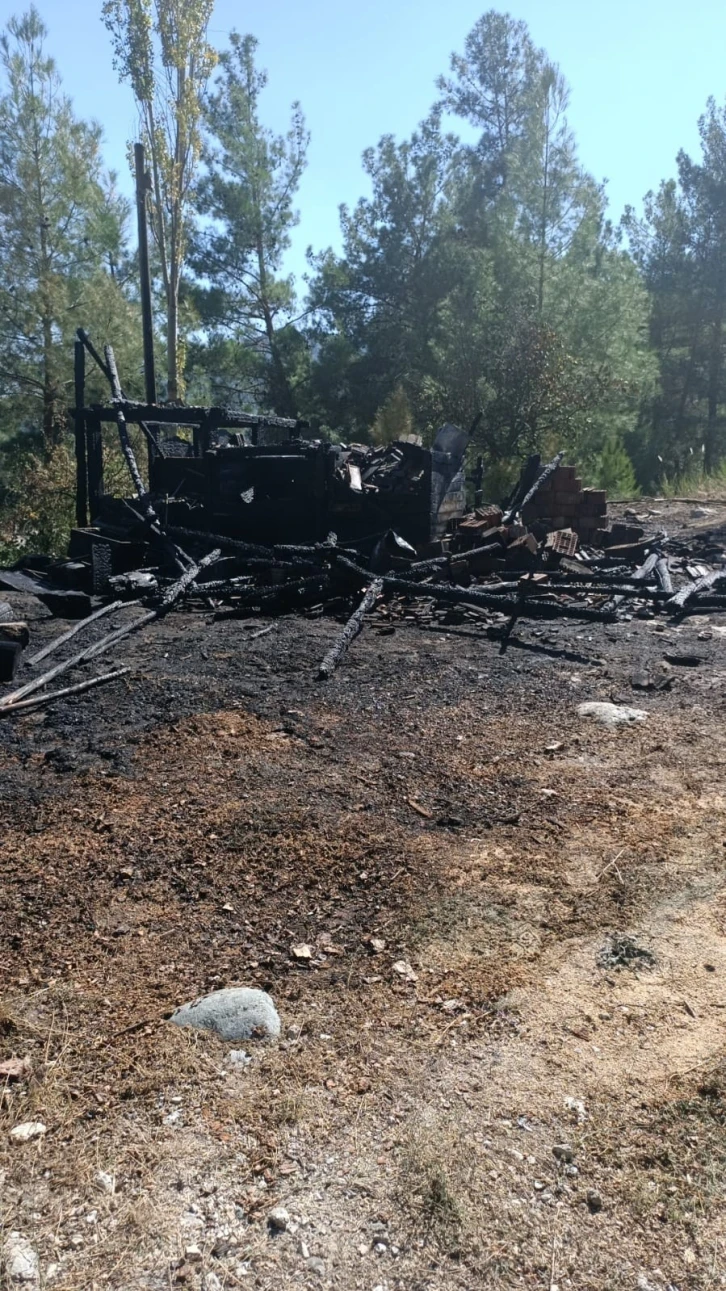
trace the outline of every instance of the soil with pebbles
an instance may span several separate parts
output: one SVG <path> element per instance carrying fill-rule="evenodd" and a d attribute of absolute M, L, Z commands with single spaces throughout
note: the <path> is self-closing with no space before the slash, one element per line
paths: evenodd
<path fill-rule="evenodd" d="M 726 617 L 699 618 L 675 627 L 639 619 L 616 625 L 520 624 L 504 656 L 479 615 L 450 613 L 422 622 L 414 609 L 373 616 L 330 683 L 315 674 L 339 627 L 333 620 L 289 615 L 258 639 L 253 632 L 269 620 L 212 622 L 202 606 L 173 614 L 123 643 L 118 659 L 131 669 L 124 681 L 0 724 L 0 947 L 4 969 L 0 1016 L 0 1058 L 29 1055 L 33 1077 L 4 1086 L 2 1127 L 38 1119 L 49 1127 L 41 1142 L 7 1149 L 1 1223 L 34 1242 L 44 1279 L 58 1287 L 333 1285 L 337 1288 L 608 1287 L 722 1285 L 718 1058 L 723 1045 L 725 764 Z M 181 1001 L 233 984 L 270 991 L 284 1021 L 279 1045 L 249 1044 L 250 1063 L 235 1062 L 217 1038 L 171 1028 L 165 1019 Z M 577 717 L 584 700 L 636 703 L 649 717 L 635 729 L 604 730 Z M 30 623 L 36 649 L 60 629 L 32 597 L 3 594 Z M 631 937 L 653 961 L 613 966 L 602 955 L 615 938 Z M 285 1231 L 272 1232 L 266 1217 L 279 1202 L 291 1216 Z M 698 668 L 671 666 L 664 654 L 698 654 Z M 565 1142 L 573 1160 L 552 1155 Z"/>

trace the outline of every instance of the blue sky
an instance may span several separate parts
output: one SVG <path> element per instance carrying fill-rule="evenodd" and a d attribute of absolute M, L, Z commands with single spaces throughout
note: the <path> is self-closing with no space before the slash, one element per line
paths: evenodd
<path fill-rule="evenodd" d="M 274 129 L 285 129 L 291 101 L 300 99 L 312 134 L 308 165 L 298 198 L 301 217 L 289 263 L 298 275 L 304 271 L 306 246 L 338 245 L 338 204 L 353 202 L 367 190 L 359 156 L 385 132 L 407 136 L 435 100 L 435 76 L 447 70 L 450 51 L 462 49 L 465 35 L 488 5 L 477 0 L 267 0 L 264 5 L 246 5 L 230 0 L 217 0 L 209 38 L 221 47 L 229 30 L 252 31 L 260 41 L 259 61 L 270 73 L 263 109 L 266 121 Z M 607 178 L 611 213 L 616 220 L 627 202 L 638 205 L 646 191 L 674 172 L 677 149 L 698 150 L 697 120 L 710 93 L 722 102 L 726 94 L 726 4 L 719 0 L 610 0 L 609 5 L 589 5 L 580 0 L 517 0 L 499 7 L 528 22 L 534 39 L 559 64 L 571 86 L 570 122 L 578 141 L 581 160 L 599 181 Z M 49 46 L 79 115 L 95 117 L 105 127 L 107 163 L 121 171 L 124 187 L 130 187 L 125 160 L 125 142 L 135 136 L 135 112 L 128 87 L 118 85 L 112 66 L 108 38 L 100 19 L 100 0 L 35 0 L 49 30 Z M 0 26 L 26 5 L 0 0 Z"/>

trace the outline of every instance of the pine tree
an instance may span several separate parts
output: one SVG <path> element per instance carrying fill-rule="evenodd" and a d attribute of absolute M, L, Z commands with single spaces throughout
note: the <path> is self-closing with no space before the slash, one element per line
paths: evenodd
<path fill-rule="evenodd" d="M 236 371 L 238 388 L 251 388 L 258 402 L 272 407 L 280 415 L 295 416 L 297 405 L 293 378 L 300 342 L 293 323 L 295 299 L 294 279 L 282 274 L 282 262 L 298 217 L 293 205 L 304 168 L 309 137 L 299 103 L 293 104 L 291 126 L 286 136 L 276 136 L 260 122 L 259 99 L 268 78 L 255 64 L 257 40 L 231 33 L 229 50 L 220 56 L 221 75 L 206 105 L 205 122 L 209 138 L 206 154 L 207 171 L 199 187 L 198 209 L 204 220 L 194 243 L 193 265 L 200 283 L 195 294 L 202 323 L 210 332 L 211 357 L 220 377 Z"/>
<path fill-rule="evenodd" d="M 40 426 L 47 442 L 59 438 L 72 370 L 72 333 L 80 325 L 93 329 L 100 310 L 121 320 L 130 311 L 116 279 L 124 256 L 123 230 L 127 209 L 102 165 L 100 127 L 76 119 L 61 86 L 53 60 L 45 53 L 46 27 L 33 7 L 22 18 L 13 18 L 0 39 L 2 90 L 0 97 L 0 416 L 6 437 L 22 427 Z"/>
<path fill-rule="evenodd" d="M 697 163 L 683 151 L 678 154 L 678 179 L 664 182 L 657 193 L 647 193 L 641 220 L 629 209 L 623 219 L 632 251 L 652 296 L 651 336 L 660 364 L 660 387 L 647 412 L 645 437 L 641 452 L 643 473 L 654 481 L 662 468 L 668 476 L 688 470 L 695 454 L 702 456 L 706 472 L 714 471 L 726 454 L 726 372 L 724 362 L 724 324 L 726 316 L 726 105 L 719 108 L 711 98 L 699 122 L 702 156 Z"/>

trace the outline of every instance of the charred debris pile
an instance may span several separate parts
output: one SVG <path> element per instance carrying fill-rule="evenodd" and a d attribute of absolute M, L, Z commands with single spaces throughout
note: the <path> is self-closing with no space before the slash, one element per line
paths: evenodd
<path fill-rule="evenodd" d="M 50 691 L 51 682 L 107 653 L 120 663 L 125 638 L 180 607 L 203 614 L 207 621 L 229 617 L 266 619 L 292 613 L 336 616 L 343 625 L 318 669 L 320 678 L 329 678 L 371 614 L 382 628 L 403 618 L 423 624 L 475 622 L 505 650 L 519 620 L 571 619 L 593 624 L 660 615 L 672 619 L 726 610 L 726 557 L 723 533 L 704 534 L 687 545 L 663 534 L 648 538 L 638 523 L 608 525 L 606 494 L 586 489 L 560 453 L 549 465 L 530 457 L 512 494 L 501 506 L 481 505 L 481 464 L 474 476 L 474 508 L 467 511 L 464 458 L 469 436 L 451 425 L 442 428 L 431 451 L 412 439 L 380 447 L 334 445 L 303 439 L 303 424 L 210 408 L 143 406 L 125 399 L 110 346 L 102 359 L 83 332 L 76 347 L 76 402 L 77 518 L 67 562 L 28 558 L 0 575 L 0 588 L 35 593 L 57 616 L 76 621 L 43 649 L 26 658 L 29 633 L 0 599 L 0 682 L 22 682 L 0 696 L 0 716 L 6 717 L 121 678 L 124 666 Z M 133 486 L 133 497 L 118 499 L 103 492 L 103 425 L 114 423 Z M 110 404 L 84 406 L 84 355 L 91 354 L 110 382 Z M 80 651 L 73 649 L 87 625 L 131 607 L 138 612 Z M 145 488 L 128 432 L 129 423 L 140 425 L 148 445 L 150 490 Z M 58 650 L 63 660 L 44 670 L 38 666 Z"/>

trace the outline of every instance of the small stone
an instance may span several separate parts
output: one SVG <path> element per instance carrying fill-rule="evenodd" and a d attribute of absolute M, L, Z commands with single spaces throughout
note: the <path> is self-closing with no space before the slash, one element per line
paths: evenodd
<path fill-rule="evenodd" d="M 564 1143 L 559 1144 L 555 1144 L 552 1149 L 553 1154 L 558 1160 L 569 1163 L 573 1160 L 574 1155 L 574 1151 L 571 1145 Z"/>
<path fill-rule="evenodd" d="M 573 1164 L 567 1164 L 564 1169 L 564 1174 L 569 1177 L 573 1178 L 578 1176 L 579 1172 L 578 1167 Z"/>
<path fill-rule="evenodd" d="M 536 1178 L 533 1182 L 533 1186 L 536 1192 L 543 1192 L 546 1187 L 546 1183 Z"/>
<path fill-rule="evenodd" d="M 26 1079 L 30 1074 L 32 1069 L 32 1065 L 29 1057 L 26 1056 L 22 1058 L 10 1058 L 0 1063 L 0 1079 L 11 1081 L 18 1081 Z"/>
<path fill-rule="evenodd" d="M 372 951 L 376 954 L 382 953 L 386 947 L 386 943 L 384 939 L 376 937 L 372 937 L 369 942 Z"/>
<path fill-rule="evenodd" d="M 325 1277 L 325 1266 L 324 1262 L 321 1258 L 313 1256 L 308 1259 L 307 1264 L 308 1269 L 321 1279 Z"/>
<path fill-rule="evenodd" d="M 369 1253 L 370 1249 L 370 1245 L 367 1243 L 360 1243 L 358 1247 L 359 1255 L 364 1256 Z"/>
<path fill-rule="evenodd" d="M 280 1034 L 282 1024 L 272 999 L 266 992 L 253 988 L 236 987 L 219 990 L 188 1004 L 182 1005 L 172 1014 L 171 1022 L 177 1026 L 211 1030 L 227 1041 L 249 1040 L 259 1033 L 276 1039 Z"/>
<path fill-rule="evenodd" d="M 12 1231 L 7 1238 L 2 1247 L 3 1267 L 9 1284 L 16 1283 L 39 1283 L 39 1263 L 37 1253 L 25 1237 L 19 1231 Z"/>
<path fill-rule="evenodd" d="M 373 1248 L 375 1253 L 380 1256 L 385 1254 L 387 1250 L 386 1243 L 381 1241 L 377 1241 Z"/>
<path fill-rule="evenodd" d="M 569 1096 L 565 1100 L 565 1105 L 575 1116 L 579 1124 L 584 1122 L 587 1116 L 585 1104 L 583 1100 Z"/>
<path fill-rule="evenodd" d="M 207 1272 L 203 1278 L 202 1286 L 204 1291 L 223 1291 L 223 1284 L 215 1272 Z"/>
<path fill-rule="evenodd" d="M 290 952 L 291 956 L 297 960 L 304 961 L 308 961 L 312 960 L 314 952 L 312 947 L 306 943 L 299 943 L 291 947 Z"/>
<path fill-rule="evenodd" d="M 596 1189 L 589 1189 L 586 1195 L 586 1199 L 588 1207 L 591 1213 L 595 1214 L 601 1211 L 603 1207 L 603 1200 L 601 1195 Z"/>
<path fill-rule="evenodd" d="M 399 960 L 394 963 L 392 967 L 394 972 L 406 980 L 413 982 L 417 982 L 417 975 L 410 963 L 404 960 Z"/>
<path fill-rule="evenodd" d="M 251 1056 L 246 1053 L 246 1051 L 240 1049 L 238 1050 L 231 1050 L 228 1055 L 229 1061 L 236 1066 L 248 1066 L 252 1061 Z"/>
<path fill-rule="evenodd" d="M 284 1207 L 279 1206 L 272 1209 L 268 1215 L 268 1226 L 274 1232 L 281 1232 L 286 1231 L 290 1223 L 290 1214 Z"/>
<path fill-rule="evenodd" d="M 96 1175 L 96 1181 L 103 1190 L 105 1192 L 110 1195 L 114 1195 L 116 1187 L 115 1177 L 109 1173 L 100 1170 Z"/>
<path fill-rule="evenodd" d="M 305 1241 L 301 1241 L 299 1247 L 301 1256 L 305 1259 L 309 1259 L 310 1255 L 310 1251 L 308 1246 Z"/>
<path fill-rule="evenodd" d="M 28 1122 L 22 1123 L 14 1127 L 10 1132 L 10 1138 L 17 1142 L 24 1143 L 43 1136 L 47 1131 L 46 1124 L 39 1122 Z"/>
<path fill-rule="evenodd" d="M 202 1261 L 202 1250 L 198 1245 L 194 1244 L 185 1247 L 185 1259 L 191 1263 L 196 1263 Z"/>
<path fill-rule="evenodd" d="M 578 711 L 579 717 L 589 717 L 607 726 L 615 726 L 619 724 L 639 722 L 647 719 L 647 713 L 643 710 L 623 705 L 618 705 L 607 702 L 592 701 L 579 704 Z"/>

